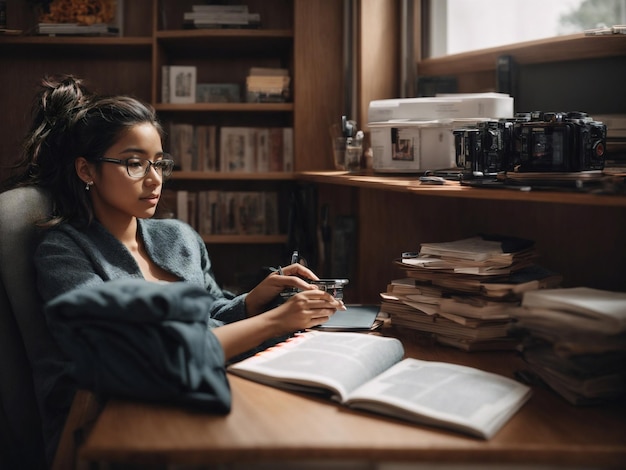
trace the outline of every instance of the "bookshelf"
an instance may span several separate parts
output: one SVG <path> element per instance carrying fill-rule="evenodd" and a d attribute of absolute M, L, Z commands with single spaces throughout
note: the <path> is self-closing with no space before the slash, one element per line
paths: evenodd
<path fill-rule="evenodd" d="M 319 135 L 326 136 L 330 125 L 341 112 L 341 2 L 290 0 L 248 0 L 225 2 L 247 4 L 250 10 L 260 13 L 262 23 L 258 29 L 183 29 L 183 13 L 202 0 L 127 0 L 123 2 L 122 37 L 37 36 L 32 34 L 37 19 L 29 2 L 7 0 L 7 29 L 21 30 L 22 34 L 0 35 L 0 99 L 4 109 L 16 110 L 3 116 L 0 137 L 5 144 L 0 150 L 0 181 L 11 175 L 8 167 L 19 153 L 22 136 L 26 133 L 30 107 L 38 81 L 46 74 L 71 73 L 81 77 L 95 90 L 109 94 L 130 94 L 152 104 L 165 126 L 170 121 L 229 126 L 293 127 L 294 131 L 294 171 L 328 168 L 332 163 L 330 147 L 320 150 Z M 243 273 L 284 262 L 289 256 L 287 225 L 291 193 L 298 185 L 293 172 L 239 173 L 176 171 L 165 187 L 169 190 L 277 191 L 281 202 L 279 207 L 280 229 L 278 234 L 258 235 L 205 235 L 218 282 L 230 287 L 238 285 Z M 199 82 L 238 82 L 243 90 L 249 67 L 287 67 L 292 78 L 292 98 L 287 103 L 195 103 L 186 105 L 161 102 L 161 65 L 196 65 Z M 327 67 L 321 68 L 309 59 L 322 58 Z M 323 107 L 317 105 L 321 95 L 330 102 Z"/>
<path fill-rule="evenodd" d="M 465 188 L 418 187 L 411 177 L 334 173 L 328 129 L 343 112 L 342 51 L 343 3 L 323 0 L 252 0 L 244 1 L 270 21 L 257 30 L 183 30 L 171 18 L 180 18 L 194 1 L 163 0 L 163 11 L 158 0 L 125 0 L 124 5 L 124 37 L 49 37 L 0 35 L 0 101 L 5 111 L 0 128 L 0 181 L 9 176 L 5 166 L 18 154 L 36 84 L 45 73 L 68 72 L 82 76 L 104 93 L 130 93 L 153 104 L 162 118 L 195 121 L 207 120 L 228 125 L 291 124 L 294 129 L 294 173 L 234 173 L 176 172 L 168 185 L 173 189 L 202 190 L 220 188 L 227 190 L 281 188 L 287 204 L 291 189 L 310 184 L 320 191 L 316 210 L 329 203 L 332 218 L 337 215 L 358 215 L 358 273 L 346 293 L 350 301 L 375 302 L 385 283 L 398 274 L 390 261 L 402 251 L 415 249 L 419 242 L 459 238 L 478 231 L 504 231 L 535 238 L 550 267 L 564 274 L 568 283 L 625 291 L 626 204 L 623 197 L 553 192 L 506 192 Z M 160 66 L 165 63 L 197 62 L 201 72 L 220 77 L 244 76 L 253 56 L 268 65 L 286 65 L 293 78 L 293 100 L 288 103 L 199 103 L 184 105 L 160 103 Z M 548 41 L 466 55 L 418 62 L 424 75 L 457 74 L 463 92 L 485 91 L 494 87 L 494 57 L 511 52 L 522 66 L 535 66 L 546 59 L 593 64 L 594 56 L 624 60 L 626 37 L 605 40 L 575 36 L 552 42 Z M 361 124 L 370 100 L 397 97 L 395 43 L 391 33 L 398 17 L 393 2 L 361 1 L 357 94 Z M 239 274 L 290 259 L 286 232 L 275 236 L 214 236 L 206 238 L 217 277 L 230 285 Z M 26 1 L 8 0 L 8 27 L 27 31 L 36 21 Z"/>

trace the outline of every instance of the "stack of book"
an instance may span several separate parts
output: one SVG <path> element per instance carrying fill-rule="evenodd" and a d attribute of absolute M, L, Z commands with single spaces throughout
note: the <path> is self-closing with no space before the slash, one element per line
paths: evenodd
<path fill-rule="evenodd" d="M 291 78 L 287 69 L 280 68 L 252 67 L 246 79 L 246 102 L 287 102 L 290 98 L 290 84 Z"/>
<path fill-rule="evenodd" d="M 422 244 L 419 253 L 396 260 L 397 265 L 405 271 L 406 277 L 391 281 L 385 292 L 380 294 L 382 299 L 381 309 L 389 315 L 393 325 L 420 331 L 432 337 L 438 342 L 466 350 L 509 349 L 519 347 L 519 338 L 510 335 L 512 320 L 509 309 L 519 306 L 523 292 L 534 289 L 558 286 L 562 280 L 561 276 L 533 263 L 537 255 L 532 241 L 510 237 L 488 236 L 477 236 L 451 242 Z"/>
<path fill-rule="evenodd" d="M 183 27 L 188 29 L 201 28 L 213 29 L 218 28 L 256 28 L 260 27 L 260 13 L 250 13 L 247 5 L 240 5 L 200 4 L 198 5 L 192 5 L 192 11 L 183 13 Z"/>
<path fill-rule="evenodd" d="M 575 287 L 524 292 L 521 306 L 511 312 L 516 321 L 515 328 L 524 339 L 523 356 L 530 371 L 570 403 L 577 405 L 597 404 L 626 396 L 626 297 L 626 293 L 601 290 L 585 287 Z"/>

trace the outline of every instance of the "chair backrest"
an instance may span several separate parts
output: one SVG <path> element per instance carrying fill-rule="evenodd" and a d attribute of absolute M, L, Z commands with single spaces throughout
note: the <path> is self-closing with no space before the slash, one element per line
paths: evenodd
<path fill-rule="evenodd" d="M 35 390 L 34 375 L 52 348 L 56 348 L 43 317 L 42 304 L 37 291 L 33 255 L 40 236 L 36 224 L 50 212 L 50 202 L 45 192 L 35 187 L 23 187 L 10 190 L 0 194 L 0 397 L 1 401 L 0 414 L 0 468 L 45 468 L 45 454 L 40 413 Z"/>

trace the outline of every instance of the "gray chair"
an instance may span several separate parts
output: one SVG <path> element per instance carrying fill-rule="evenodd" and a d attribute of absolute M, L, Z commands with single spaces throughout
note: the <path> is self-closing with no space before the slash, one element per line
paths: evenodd
<path fill-rule="evenodd" d="M 41 220 L 50 212 L 50 200 L 42 190 L 32 187 L 24 187 L 10 190 L 0 194 L 0 422 L 0 469 L 37 469 L 46 468 L 45 454 L 41 421 L 34 385 L 34 373 L 55 345 L 48 331 L 42 311 L 42 304 L 37 292 L 32 254 L 40 236 L 35 223 Z"/>

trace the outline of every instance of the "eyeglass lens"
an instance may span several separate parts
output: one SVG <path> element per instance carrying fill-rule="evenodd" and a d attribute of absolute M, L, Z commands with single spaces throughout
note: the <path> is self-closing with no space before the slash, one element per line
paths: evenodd
<path fill-rule="evenodd" d="M 148 174 L 151 166 L 154 166 L 157 172 L 162 174 L 165 177 L 170 176 L 173 169 L 173 161 L 168 159 L 160 160 L 153 162 L 149 160 L 140 158 L 130 158 L 126 160 L 126 165 L 128 173 L 131 177 L 142 177 Z"/>

